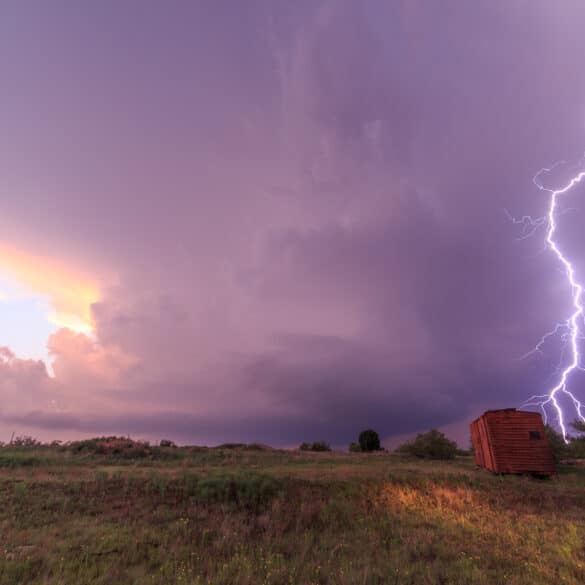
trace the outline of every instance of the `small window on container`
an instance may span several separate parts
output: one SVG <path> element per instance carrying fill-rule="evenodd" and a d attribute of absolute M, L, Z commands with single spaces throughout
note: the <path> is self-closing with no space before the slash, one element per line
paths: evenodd
<path fill-rule="evenodd" d="M 542 438 L 541 432 L 539 431 L 529 431 L 529 436 L 530 440 L 541 440 Z"/>

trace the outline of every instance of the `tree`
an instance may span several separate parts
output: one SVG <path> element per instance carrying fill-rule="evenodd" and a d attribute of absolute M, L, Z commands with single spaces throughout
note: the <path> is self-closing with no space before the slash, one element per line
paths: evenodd
<path fill-rule="evenodd" d="M 361 432 L 358 440 L 361 450 L 361 451 L 368 452 L 376 451 L 380 450 L 380 441 L 379 436 L 377 432 L 371 429 L 368 429 Z"/>
<path fill-rule="evenodd" d="M 399 447 L 397 451 L 410 454 L 420 458 L 437 459 L 454 459 L 458 450 L 456 442 L 450 440 L 441 432 L 436 429 L 432 429 L 426 433 L 418 434 L 414 440 L 406 443 Z"/>

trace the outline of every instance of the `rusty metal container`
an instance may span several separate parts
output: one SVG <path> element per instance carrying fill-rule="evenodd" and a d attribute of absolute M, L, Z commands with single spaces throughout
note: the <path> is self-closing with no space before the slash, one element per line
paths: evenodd
<path fill-rule="evenodd" d="M 553 456 L 547 440 L 541 415 L 537 412 L 521 411 L 512 408 L 508 409 L 486 411 L 483 415 L 471 423 L 471 436 L 477 465 L 485 468 L 495 473 L 530 474 L 548 476 L 553 475 L 556 471 Z"/>

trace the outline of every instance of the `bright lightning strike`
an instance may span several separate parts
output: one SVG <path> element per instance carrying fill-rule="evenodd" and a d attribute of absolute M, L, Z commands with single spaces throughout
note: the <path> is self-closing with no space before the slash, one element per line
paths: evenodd
<path fill-rule="evenodd" d="M 522 225 L 523 233 L 521 239 L 532 236 L 539 227 L 547 226 L 546 241 L 547 247 L 553 252 L 563 268 L 570 287 L 573 307 L 572 313 L 568 319 L 557 324 L 554 329 L 543 336 L 532 351 L 528 352 L 525 357 L 541 350 L 547 339 L 560 334 L 561 340 L 570 351 L 570 364 L 560 368 L 560 379 L 546 394 L 532 396 L 523 405 L 539 407 L 547 421 L 547 407 L 552 407 L 556 413 L 558 422 L 565 442 L 568 442 L 563 410 L 558 399 L 562 394 L 569 398 L 579 418 L 585 423 L 584 406 L 568 388 L 569 379 L 575 370 L 583 370 L 578 342 L 585 337 L 580 327 L 585 324 L 583 298 L 584 287 L 577 279 L 573 265 L 563 252 L 555 238 L 557 232 L 558 202 L 559 198 L 570 191 L 585 178 L 585 171 L 580 172 L 571 178 L 565 186 L 556 190 L 546 188 L 540 180 L 543 175 L 550 172 L 561 163 L 557 163 L 554 167 L 543 169 L 536 174 L 533 181 L 537 188 L 550 194 L 550 201 L 548 213 L 545 217 L 534 219 L 527 215 L 518 220 L 509 216 L 514 223 Z"/>

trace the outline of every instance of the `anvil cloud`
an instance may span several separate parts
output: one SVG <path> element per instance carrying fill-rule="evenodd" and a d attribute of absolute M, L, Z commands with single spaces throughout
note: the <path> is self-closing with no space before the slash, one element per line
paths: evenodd
<path fill-rule="evenodd" d="M 535 170 L 560 158 L 577 158 L 585 148 L 584 4 L 575 0 L 556 4 L 523 0 L 439 3 L 413 0 L 391 2 L 217 2 L 102 2 L 81 6 L 68 2 L 4 2 L 0 8 L 0 162 L 0 263 L 37 292 L 48 295 L 56 311 L 85 320 L 89 328 L 61 328 L 47 340 L 54 376 L 39 362 L 22 359 L 7 347 L 0 349 L 0 428 L 23 430 L 45 438 L 112 432 L 189 441 L 255 440 L 284 445 L 322 438 L 343 445 L 368 425 L 387 437 L 463 422 L 487 407 L 513 406 L 546 388 L 555 364 L 547 354 L 517 361 L 568 308 L 565 284 L 539 238 L 517 241 L 518 231 L 504 213 L 542 215 L 547 201 L 530 183 Z M 577 194 L 566 220 L 567 243 L 579 256 L 583 204 Z"/>

